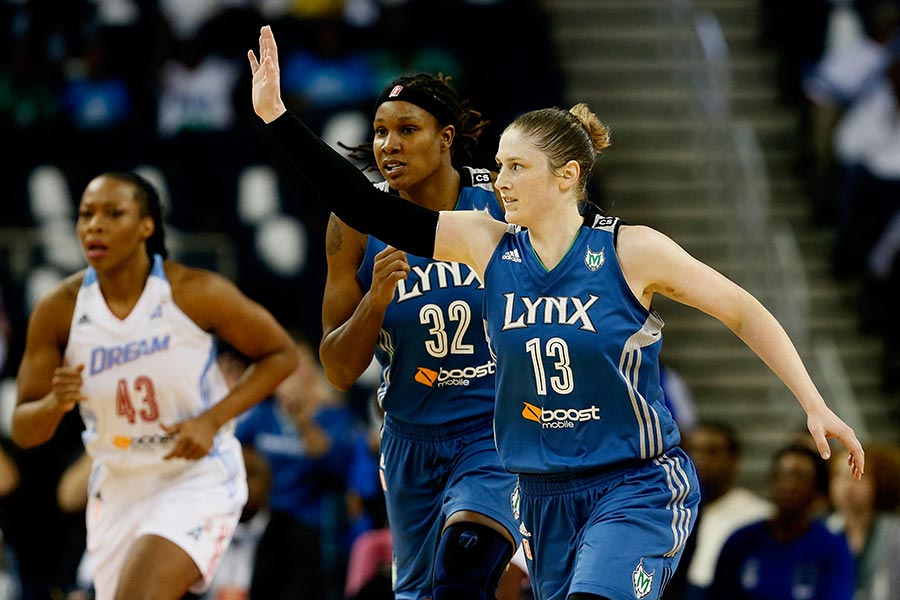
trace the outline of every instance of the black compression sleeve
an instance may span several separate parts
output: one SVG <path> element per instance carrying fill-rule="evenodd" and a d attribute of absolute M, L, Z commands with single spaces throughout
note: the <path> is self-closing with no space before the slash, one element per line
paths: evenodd
<path fill-rule="evenodd" d="M 439 213 L 377 189 L 363 173 L 319 138 L 295 115 L 288 111 L 267 125 L 267 129 L 306 179 L 320 194 L 322 198 L 335 214 L 351 227 L 362 233 L 370 234 L 387 243 L 417 256 L 432 257 Z"/>

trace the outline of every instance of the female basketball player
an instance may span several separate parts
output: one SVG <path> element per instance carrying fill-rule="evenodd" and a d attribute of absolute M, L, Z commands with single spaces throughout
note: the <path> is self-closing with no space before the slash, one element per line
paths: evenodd
<path fill-rule="evenodd" d="M 650 303 L 656 293 L 697 308 L 724 322 L 773 369 L 799 400 L 806 413 L 809 430 L 822 456 L 829 457 L 828 437 L 838 438 L 850 451 L 849 466 L 856 477 L 862 476 L 864 453 L 853 431 L 826 406 L 783 328 L 752 295 L 692 257 L 665 235 L 644 226 L 622 226 L 616 218 L 599 216 L 586 220 L 577 211 L 598 152 L 609 144 L 609 131 L 586 106 L 534 111 L 518 117 L 502 134 L 496 158 L 500 170 L 495 183 L 505 205 L 507 225 L 476 211 L 432 211 L 381 192 L 290 114 L 281 102 L 276 48 L 271 29 L 262 28 L 259 60 L 250 52 L 255 110 L 307 178 L 324 193 L 334 180 L 343 183 L 339 194 L 322 194 L 344 222 L 415 254 L 469 264 L 485 284 L 486 329 L 497 363 L 497 394 L 494 424 L 498 451 L 505 467 L 519 476 L 512 502 L 513 515 L 519 522 L 536 598 L 580 600 L 658 597 L 677 565 L 695 518 L 700 494 L 693 465 L 680 447 L 676 422 L 664 406 L 658 375 L 662 321 Z"/>
<path fill-rule="evenodd" d="M 327 236 L 328 271 L 323 304 L 323 339 L 319 353 L 331 383 L 343 390 L 351 386 L 376 356 L 383 370 L 377 397 L 385 415 L 381 444 L 381 467 L 396 570 L 394 593 L 397 599 L 441 598 L 451 589 L 471 587 L 490 599 L 514 549 L 518 529 L 509 512 L 509 497 L 515 487 L 515 476 L 503 469 L 493 441 L 494 365 L 483 332 L 483 289 L 468 267 L 410 255 L 353 229 L 332 215 Z M 421 74 L 399 78 L 387 85 L 376 102 L 373 145 L 355 149 L 377 167 L 385 180 L 379 188 L 435 210 L 479 210 L 501 220 L 504 215 L 487 170 L 462 167 L 485 124 L 443 77 Z M 460 546 L 458 539 L 476 533 L 472 547 Z"/>
<path fill-rule="evenodd" d="M 24 355 L 18 374 L 18 401 L 11 435 L 21 447 L 32 447 L 50 440 L 65 413 L 78 406 L 85 425 L 84 443 L 94 462 L 87 509 L 88 546 L 98 600 L 152 599 L 177 600 L 190 590 L 201 592 L 209 583 L 234 530 L 248 494 L 240 446 L 233 434 L 233 418 L 266 396 L 294 369 L 297 359 L 292 340 L 265 309 L 248 299 L 225 277 L 167 260 L 158 195 L 150 184 L 132 173 L 107 173 L 94 178 L 82 193 L 76 227 L 89 267 L 62 282 L 38 301 L 31 314 Z M 215 362 L 215 335 L 253 359 L 254 365 L 230 392 Z"/>

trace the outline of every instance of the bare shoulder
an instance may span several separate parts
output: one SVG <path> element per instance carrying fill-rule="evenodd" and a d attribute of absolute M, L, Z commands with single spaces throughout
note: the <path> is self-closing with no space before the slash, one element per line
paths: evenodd
<path fill-rule="evenodd" d="M 226 289 L 236 288 L 234 283 L 221 274 L 205 269 L 191 267 L 175 261 L 166 260 L 164 264 L 166 275 L 171 285 L 176 302 L 181 298 L 190 299 L 194 298 L 205 299 L 214 297 Z"/>
<path fill-rule="evenodd" d="M 78 293 L 84 281 L 85 271 L 80 271 L 62 280 L 39 298 L 31 312 L 33 325 L 40 327 L 46 331 L 50 331 L 64 343 L 67 337 L 75 307 Z"/>
<path fill-rule="evenodd" d="M 366 234 L 361 233 L 347 225 L 338 217 L 332 213 L 329 218 L 326 234 L 326 252 L 328 257 L 338 254 L 344 254 L 361 255 L 364 253 L 368 238 Z"/>
<path fill-rule="evenodd" d="M 47 292 L 40 298 L 36 307 L 41 307 L 46 309 L 50 309 L 55 312 L 68 312 L 70 316 L 74 309 L 78 293 L 83 283 L 85 275 L 85 271 L 81 271 L 62 280 Z"/>
<path fill-rule="evenodd" d="M 173 300 L 179 308 L 199 326 L 204 329 L 210 329 L 209 316 L 222 305 L 234 301 L 236 296 L 241 294 L 237 286 L 225 276 L 205 269 L 195 268 L 167 259 L 164 264 L 166 275 L 172 288 Z"/>
<path fill-rule="evenodd" d="M 622 225 L 618 231 L 616 246 L 619 254 L 632 255 L 637 255 L 645 259 L 645 253 L 651 253 L 669 248 L 676 244 L 673 240 L 661 232 L 648 226 L 642 225 Z"/>

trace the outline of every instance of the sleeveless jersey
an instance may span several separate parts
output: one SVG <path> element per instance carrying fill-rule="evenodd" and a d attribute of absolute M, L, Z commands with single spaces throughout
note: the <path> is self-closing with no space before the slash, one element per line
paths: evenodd
<path fill-rule="evenodd" d="M 629 290 L 617 259 L 614 239 L 619 219 L 597 216 L 591 227 L 583 225 L 567 254 L 549 273 L 534 252 L 527 231 L 510 225 L 487 265 L 485 276 L 485 310 L 490 347 L 497 360 L 497 398 L 494 429 L 500 457 L 507 470 L 519 473 L 561 473 L 600 469 L 660 455 L 681 441 L 675 422 L 665 405 L 659 382 L 659 355 L 663 322 L 656 312 L 646 310 Z"/>
<path fill-rule="evenodd" d="M 95 269 L 88 267 L 77 297 L 64 359 L 67 365 L 84 364 L 82 394 L 87 398 L 78 404 L 85 426 L 83 438 L 87 452 L 96 460 L 113 469 L 136 469 L 156 465 L 174 469 L 193 463 L 179 460 L 162 461 L 174 445 L 175 436 L 162 431 L 161 424 L 170 426 L 200 414 L 227 394 L 228 387 L 216 363 L 215 337 L 201 329 L 174 303 L 161 256 L 156 255 L 142 294 L 129 315 L 121 320 L 110 311 L 102 294 Z M 210 455 L 214 456 L 225 447 L 232 448 L 234 422 L 220 428 Z"/>
<path fill-rule="evenodd" d="M 495 390 L 495 365 L 487 346 L 482 315 L 483 287 L 475 272 L 466 265 L 407 255 L 411 271 L 406 280 L 399 283 L 393 300 L 386 312 L 375 354 L 382 368 L 380 385 L 377 395 L 382 408 L 393 417 L 409 423 L 424 425 L 438 425 L 454 421 L 492 415 Z M 505 214 L 494 193 L 489 170 L 468 168 L 461 170 L 460 193 L 454 210 L 480 210 L 502 221 Z M 357 273 L 365 290 L 371 287 L 374 258 L 387 244 L 369 235 L 364 259 Z M 379 184 L 386 192 L 391 190 L 384 184 Z"/>

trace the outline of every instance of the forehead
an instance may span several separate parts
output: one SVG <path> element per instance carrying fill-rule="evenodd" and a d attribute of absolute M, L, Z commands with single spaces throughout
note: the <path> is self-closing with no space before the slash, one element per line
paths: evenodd
<path fill-rule="evenodd" d="M 529 160 L 538 160 L 543 154 L 518 128 L 508 128 L 501 136 L 498 146 L 497 156 L 498 160 L 524 159 Z"/>
<path fill-rule="evenodd" d="M 392 100 L 384 102 L 377 108 L 374 120 L 376 124 L 394 123 L 395 122 L 430 121 L 436 123 L 437 119 L 429 112 L 415 104 L 404 101 Z"/>
<path fill-rule="evenodd" d="M 815 467 L 811 456 L 795 452 L 790 452 L 781 456 L 776 465 L 775 474 L 781 474 L 788 473 L 795 474 L 814 475 L 815 471 Z"/>
<path fill-rule="evenodd" d="M 130 183 L 112 177 L 102 176 L 94 179 L 89 183 L 84 192 L 81 199 L 82 203 L 113 202 L 117 203 L 130 201 L 137 202 L 133 187 Z"/>

